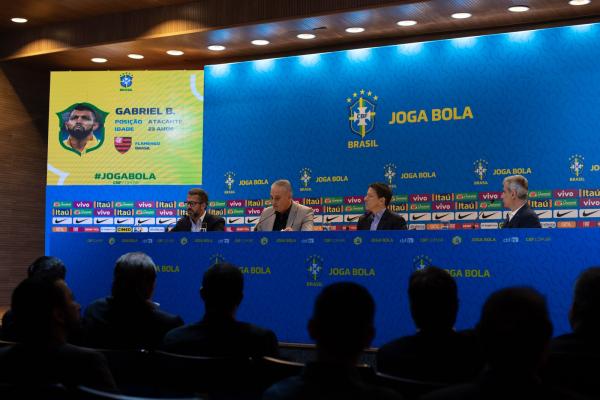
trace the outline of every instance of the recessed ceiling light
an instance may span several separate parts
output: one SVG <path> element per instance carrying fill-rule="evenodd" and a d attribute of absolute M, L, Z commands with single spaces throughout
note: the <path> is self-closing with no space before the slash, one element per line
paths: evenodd
<path fill-rule="evenodd" d="M 268 45 L 270 42 L 267 40 L 257 39 L 259 40 L 252 40 L 251 44 L 252 43 L 254 45 L 261 46 Z"/>
<path fill-rule="evenodd" d="M 570 5 L 577 6 L 586 5 L 591 3 L 591 0 L 570 0 L 569 3 Z"/>
<path fill-rule="evenodd" d="M 143 55 L 137 54 L 128 54 L 128 57 L 132 59 L 143 59 L 144 57 Z"/>
<path fill-rule="evenodd" d="M 308 33 L 297 34 L 297 38 L 305 40 L 308 40 L 316 38 L 316 35 Z"/>
<path fill-rule="evenodd" d="M 104 63 L 108 61 L 106 58 L 102 58 L 96 57 L 98 58 L 92 58 L 91 61 L 95 63 Z"/>
<path fill-rule="evenodd" d="M 507 9 L 511 12 L 518 13 L 529 11 L 530 8 L 526 6 L 520 5 L 516 6 L 512 6 Z"/>
<path fill-rule="evenodd" d="M 11 18 L 11 21 L 15 23 L 25 23 L 29 21 L 25 18 L 15 17 L 16 18 Z"/>
<path fill-rule="evenodd" d="M 226 49 L 226 47 L 221 45 L 212 45 L 208 46 L 208 49 L 212 51 L 222 51 Z"/>
<path fill-rule="evenodd" d="M 412 26 L 417 24 L 417 21 L 411 20 L 401 20 L 403 21 L 399 21 L 396 23 L 398 26 L 409 27 L 407 26 Z"/>
<path fill-rule="evenodd" d="M 455 13 L 451 15 L 453 17 L 451 18 L 460 19 L 464 19 L 469 18 L 473 15 L 469 13 L 461 12 L 463 13 Z"/>
<path fill-rule="evenodd" d="M 365 29 L 361 27 L 350 27 L 344 30 L 347 32 L 350 33 L 360 33 L 365 31 Z"/>
<path fill-rule="evenodd" d="M 169 50 L 165 52 L 169 55 L 176 56 L 180 56 L 184 54 L 184 52 L 179 50 Z"/>

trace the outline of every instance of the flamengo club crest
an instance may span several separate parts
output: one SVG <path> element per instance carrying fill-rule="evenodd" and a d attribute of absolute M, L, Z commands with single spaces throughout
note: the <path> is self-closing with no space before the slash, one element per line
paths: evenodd
<path fill-rule="evenodd" d="M 119 153 L 123 154 L 127 152 L 131 147 L 132 142 L 132 138 L 130 137 L 115 137 L 114 140 L 114 144 L 115 148 Z"/>
<path fill-rule="evenodd" d="M 365 140 L 366 135 L 370 133 L 375 128 L 376 103 L 378 96 L 374 95 L 372 91 L 366 91 L 362 89 L 346 99 L 348 106 L 349 114 L 348 118 L 351 132 L 361 137 L 359 140 L 348 141 L 347 147 L 350 149 L 379 147 L 375 140 Z"/>

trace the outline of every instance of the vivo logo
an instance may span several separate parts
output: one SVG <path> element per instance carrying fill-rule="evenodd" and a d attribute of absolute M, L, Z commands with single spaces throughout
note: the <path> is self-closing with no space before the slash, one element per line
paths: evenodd
<path fill-rule="evenodd" d="M 90 208 L 92 207 L 92 203 L 87 201 L 78 201 L 74 203 L 74 206 L 77 208 Z"/>

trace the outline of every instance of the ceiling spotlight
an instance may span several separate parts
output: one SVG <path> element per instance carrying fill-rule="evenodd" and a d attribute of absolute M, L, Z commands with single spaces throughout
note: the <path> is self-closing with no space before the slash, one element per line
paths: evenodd
<path fill-rule="evenodd" d="M 297 34 L 297 38 L 305 40 L 308 40 L 316 38 L 316 35 L 308 33 Z"/>
<path fill-rule="evenodd" d="M 361 33 L 365 31 L 365 29 L 361 27 L 350 27 L 344 30 L 347 32 L 350 33 Z"/>
<path fill-rule="evenodd" d="M 417 24 L 417 21 L 411 20 L 401 20 L 403 21 L 398 21 L 396 24 L 399 26 L 405 27 L 412 26 Z"/>
<path fill-rule="evenodd" d="M 173 56 L 180 56 L 184 54 L 184 52 L 179 50 L 170 50 L 166 51 L 167 54 Z"/>
<path fill-rule="evenodd" d="M 261 46 L 268 45 L 270 42 L 268 40 L 264 40 L 261 39 L 257 40 L 252 40 L 251 44 L 252 43 L 254 45 Z"/>
<path fill-rule="evenodd" d="M 508 8 L 508 11 L 516 13 L 519 13 L 529 11 L 530 8 L 526 6 L 520 5 L 518 6 L 512 6 Z"/>
<path fill-rule="evenodd" d="M 464 13 L 455 13 L 451 15 L 452 18 L 457 19 L 464 19 L 469 18 L 473 15 L 472 14 L 462 12 Z"/>
<path fill-rule="evenodd" d="M 591 0 L 570 0 L 569 3 L 570 5 L 577 6 L 586 5 L 591 3 Z"/>
<path fill-rule="evenodd" d="M 98 58 L 92 58 L 91 61 L 95 63 L 104 63 L 108 61 L 106 58 L 100 58 L 96 57 Z"/>
<path fill-rule="evenodd" d="M 128 54 L 128 57 L 132 59 L 137 59 L 137 60 L 145 58 L 143 57 L 145 56 L 138 54 Z"/>
<path fill-rule="evenodd" d="M 226 47 L 221 45 L 212 45 L 208 46 L 208 49 L 212 51 L 222 51 L 226 49 Z"/>
<path fill-rule="evenodd" d="M 15 23 L 25 23 L 29 21 L 25 18 L 15 17 L 16 18 L 11 18 L 11 21 Z"/>

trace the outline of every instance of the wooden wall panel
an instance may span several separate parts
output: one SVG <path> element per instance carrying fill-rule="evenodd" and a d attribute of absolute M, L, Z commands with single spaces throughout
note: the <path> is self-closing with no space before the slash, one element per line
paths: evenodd
<path fill-rule="evenodd" d="M 0 310 L 9 305 L 12 291 L 19 281 L 24 278 L 27 265 L 44 252 L 44 230 L 46 161 L 49 76 L 48 72 L 29 69 L 19 65 L 0 64 L 0 248 Z"/>

